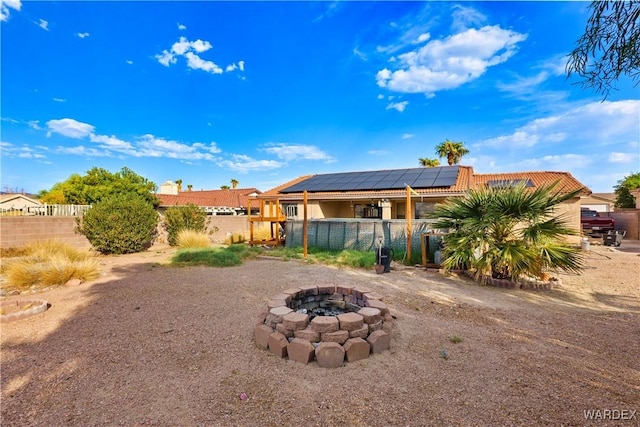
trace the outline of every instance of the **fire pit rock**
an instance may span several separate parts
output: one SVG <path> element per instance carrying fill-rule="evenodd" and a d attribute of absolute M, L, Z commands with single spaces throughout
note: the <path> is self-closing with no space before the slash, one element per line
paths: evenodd
<path fill-rule="evenodd" d="M 327 285 L 305 285 L 297 288 L 288 289 L 273 297 L 267 304 L 267 310 L 261 317 L 254 330 L 254 337 L 257 346 L 281 357 L 305 364 L 316 361 L 317 366 L 331 368 L 343 366 L 344 362 L 352 362 L 366 358 L 371 354 L 382 352 L 390 348 L 391 334 L 394 320 L 382 298 L 371 290 L 358 287 Z"/>

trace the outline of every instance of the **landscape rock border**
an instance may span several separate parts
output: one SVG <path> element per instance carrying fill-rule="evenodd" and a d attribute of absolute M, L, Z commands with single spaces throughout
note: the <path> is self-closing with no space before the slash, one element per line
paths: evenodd
<path fill-rule="evenodd" d="M 3 312 L 6 307 L 18 306 L 18 311 L 0 315 L 0 321 L 4 322 L 17 320 L 44 312 L 50 307 L 48 301 L 41 299 L 19 299 L 17 300 L 8 300 L 0 301 L 0 308 Z"/>
<path fill-rule="evenodd" d="M 390 348 L 394 318 L 380 296 L 371 290 L 359 287 L 337 285 L 304 285 L 299 287 L 288 289 L 274 296 L 267 304 L 267 311 L 261 314 L 254 330 L 254 338 L 257 346 L 281 358 L 286 358 L 306 365 L 315 360 L 319 367 L 334 368 L 343 366 L 345 361 L 350 362 L 365 359 L 371 354 L 380 353 Z M 333 316 L 317 316 L 312 319 L 305 311 L 329 305 L 347 306 L 347 312 Z"/>

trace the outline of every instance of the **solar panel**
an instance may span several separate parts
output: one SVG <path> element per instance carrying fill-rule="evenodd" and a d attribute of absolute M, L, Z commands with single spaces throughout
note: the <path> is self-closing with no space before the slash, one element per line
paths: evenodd
<path fill-rule="evenodd" d="M 317 175 L 283 189 L 280 193 L 294 193 L 306 190 L 312 192 L 350 191 L 355 190 L 384 190 L 403 189 L 408 185 L 415 189 L 425 188 L 446 187 L 455 185 L 459 170 L 459 166 L 445 166 L 430 168 L 419 168 L 357 172 L 347 172 Z"/>

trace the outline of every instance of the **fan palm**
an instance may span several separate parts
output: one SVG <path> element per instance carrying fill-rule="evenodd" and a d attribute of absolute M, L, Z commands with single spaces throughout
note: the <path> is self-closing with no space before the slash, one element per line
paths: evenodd
<path fill-rule="evenodd" d="M 557 270 L 579 272 L 582 267 L 582 258 L 578 250 L 563 243 L 564 236 L 577 235 L 578 231 L 567 226 L 565 215 L 555 215 L 555 209 L 559 204 L 576 196 L 580 191 L 565 193 L 554 192 L 557 183 L 532 190 L 523 184 L 504 188 L 484 188 L 470 191 L 465 197 L 452 199 L 438 206 L 432 216 L 437 219 L 433 226 L 439 229 L 449 229 L 450 233 L 444 238 L 443 269 L 466 269 L 474 271 L 476 280 L 483 281 L 488 277 L 516 280 L 522 276 L 543 277 L 546 272 Z"/>
<path fill-rule="evenodd" d="M 451 166 L 459 163 L 461 159 L 464 155 L 469 154 L 469 150 L 464 146 L 464 142 L 457 142 L 446 139 L 446 140 L 435 147 L 435 153 L 440 157 L 447 157 L 448 165 Z"/>
<path fill-rule="evenodd" d="M 235 189 L 236 189 L 239 183 L 240 182 L 236 179 L 231 179 L 232 188 Z"/>

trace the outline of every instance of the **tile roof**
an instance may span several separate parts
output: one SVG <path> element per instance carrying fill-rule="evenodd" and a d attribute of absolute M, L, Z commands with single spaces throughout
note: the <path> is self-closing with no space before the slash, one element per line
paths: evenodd
<path fill-rule="evenodd" d="M 456 182 L 451 187 L 431 188 L 412 188 L 415 192 L 422 196 L 429 197 L 442 197 L 460 195 L 471 189 L 486 185 L 491 180 L 504 181 L 529 179 L 535 187 L 558 182 L 557 191 L 566 191 L 581 190 L 583 195 L 591 194 L 590 190 L 567 172 L 545 171 L 522 172 L 487 174 L 475 174 L 471 166 L 458 166 L 459 170 Z M 338 200 L 343 199 L 364 199 L 373 197 L 394 198 L 404 197 L 406 193 L 406 189 L 397 189 L 393 190 L 373 190 L 308 192 L 307 198 L 311 200 L 330 199 Z M 304 175 L 258 195 L 257 199 L 272 199 L 301 200 L 304 192 L 288 193 L 280 193 L 283 190 L 317 175 Z"/>
<path fill-rule="evenodd" d="M 160 202 L 160 206 L 176 206 L 185 205 L 190 203 L 205 207 L 219 207 L 242 208 L 247 207 L 249 198 L 253 194 L 260 194 L 261 192 L 255 188 L 245 188 L 243 189 L 213 190 L 190 191 L 180 192 L 176 195 L 166 194 L 156 194 Z"/>
<path fill-rule="evenodd" d="M 488 185 L 489 181 L 507 181 L 530 180 L 534 187 L 538 187 L 558 183 L 555 189 L 562 193 L 576 190 L 580 190 L 582 195 L 590 195 L 592 191 L 576 179 L 568 172 L 548 171 L 532 171 L 528 172 L 517 172 L 505 173 L 483 174 L 473 174 L 474 187 L 479 187 Z"/>

